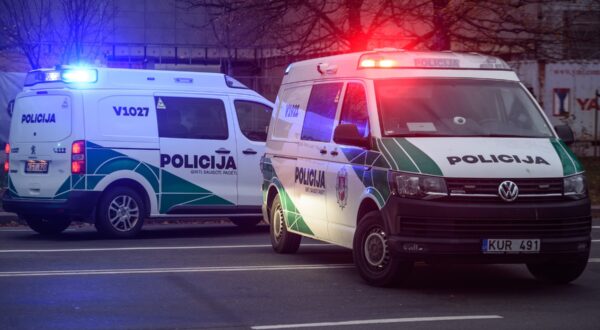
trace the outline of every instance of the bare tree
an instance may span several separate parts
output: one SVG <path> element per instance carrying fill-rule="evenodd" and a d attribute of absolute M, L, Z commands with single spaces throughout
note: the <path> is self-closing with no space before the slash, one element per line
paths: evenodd
<path fill-rule="evenodd" d="M 365 50 L 385 42 L 408 49 L 477 51 L 509 57 L 559 58 L 561 54 L 558 50 L 565 39 L 565 22 L 561 19 L 550 22 L 544 20 L 543 10 L 549 6 L 569 6 L 573 1 L 515 0 L 490 0 L 486 1 L 468 0 L 273 0 L 269 1 L 249 0 L 182 0 L 191 8 L 202 8 L 212 10 L 214 17 L 220 17 L 215 7 L 230 15 L 236 13 L 240 19 L 251 20 L 265 32 L 256 41 L 264 46 L 274 46 L 290 54 L 303 55 L 322 53 Z M 589 0 L 593 4 L 599 0 Z"/>
<path fill-rule="evenodd" d="M 114 15 L 114 8 L 112 1 L 98 0 L 0 0 L 0 33 L 5 41 L 0 46 L 5 49 L 4 54 L 11 49 L 17 50 L 24 55 L 32 69 L 57 63 L 62 64 L 77 63 L 84 59 L 92 60 L 99 50 L 102 42 L 107 34 L 107 30 Z"/>
<path fill-rule="evenodd" d="M 6 50 L 15 49 L 19 50 L 26 58 L 32 69 L 39 68 L 42 64 L 43 44 L 48 42 L 48 36 L 52 20 L 49 14 L 51 7 L 51 0 L 0 0 L 0 34 L 4 42 L 0 45 L 3 49 L 3 55 Z"/>
<path fill-rule="evenodd" d="M 78 63 L 83 59 L 90 59 L 95 57 L 99 51 L 102 43 L 108 33 L 109 24 L 112 20 L 115 14 L 115 9 L 111 1 L 99 0 L 59 0 L 61 10 L 58 14 L 63 24 L 57 26 L 56 34 L 57 40 L 61 45 L 60 63 L 67 63 L 73 62 Z"/>

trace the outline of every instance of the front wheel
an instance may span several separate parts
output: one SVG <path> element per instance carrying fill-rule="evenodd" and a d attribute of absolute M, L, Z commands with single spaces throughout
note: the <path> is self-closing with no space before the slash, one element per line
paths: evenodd
<path fill-rule="evenodd" d="M 577 257 L 570 259 L 561 259 L 549 261 L 541 263 L 528 263 L 527 267 L 531 274 L 538 280 L 555 284 L 567 284 L 578 278 L 584 271 L 587 265 L 589 256 Z"/>
<path fill-rule="evenodd" d="M 413 267 L 413 262 L 401 260 L 399 257 L 394 255 L 390 249 L 388 242 L 388 235 L 385 230 L 379 211 L 372 211 L 363 216 L 358 225 L 353 242 L 353 254 L 354 262 L 360 275 L 365 281 L 374 286 L 390 286 L 398 283 L 405 279 L 410 273 Z"/>
<path fill-rule="evenodd" d="M 138 234 L 143 224 L 145 211 L 142 199 L 136 191 L 127 187 L 116 187 L 106 192 L 102 197 L 98 205 L 98 211 L 95 225 L 98 231 L 106 236 L 120 238 L 132 237 Z"/>
<path fill-rule="evenodd" d="M 276 195 L 270 210 L 270 235 L 272 247 L 276 252 L 284 254 L 291 254 L 297 252 L 301 241 L 302 236 L 288 231 L 284 216 L 284 211 L 278 196 Z"/>
<path fill-rule="evenodd" d="M 56 235 L 61 233 L 70 225 L 71 221 L 69 218 L 56 217 L 26 216 L 23 217 L 30 228 L 42 235 Z"/>

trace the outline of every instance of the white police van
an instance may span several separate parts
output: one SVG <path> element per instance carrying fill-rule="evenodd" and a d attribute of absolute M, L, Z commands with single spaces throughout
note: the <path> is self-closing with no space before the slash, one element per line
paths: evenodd
<path fill-rule="evenodd" d="M 27 75 L 24 89 L 15 99 L 8 143 L 6 150 L 8 158 L 4 168 L 8 173 L 8 188 L 2 200 L 5 211 L 15 212 L 37 232 L 51 234 L 62 232 L 72 220 L 92 221 L 100 232 L 117 237 L 132 236 L 139 232 L 146 217 L 227 217 L 240 226 L 253 226 L 261 220 L 261 177 L 259 161 L 264 152 L 265 141 L 273 104 L 228 75 L 221 74 L 96 68 L 78 68 L 58 67 L 54 69 L 34 70 Z"/>
<path fill-rule="evenodd" d="M 506 63 L 495 57 L 447 52 L 413 52 L 391 49 L 334 56 L 293 63 L 288 68 L 278 95 L 269 130 L 266 154 L 261 164 L 263 175 L 263 216 L 270 222 L 272 247 L 279 253 L 295 253 L 302 235 L 353 249 L 355 263 L 361 276 L 372 285 L 388 285 L 405 278 L 416 261 L 443 262 L 452 260 L 487 263 L 525 263 L 536 278 L 563 283 L 576 279 L 586 267 L 590 249 L 591 217 L 583 168 L 565 144 L 574 139 L 568 126 L 552 128 L 540 108 Z"/>

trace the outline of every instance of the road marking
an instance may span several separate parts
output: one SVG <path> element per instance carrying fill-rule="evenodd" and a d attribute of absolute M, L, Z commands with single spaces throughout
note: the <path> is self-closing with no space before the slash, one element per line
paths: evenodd
<path fill-rule="evenodd" d="M 592 243 L 596 243 L 600 242 L 600 239 L 595 239 L 597 240 L 592 240 Z"/>
<path fill-rule="evenodd" d="M 600 226 L 592 226 L 593 229 L 600 229 Z"/>
<path fill-rule="evenodd" d="M 494 319 L 501 319 L 504 317 L 497 315 L 468 315 L 464 316 L 451 316 L 429 317 L 398 318 L 386 319 L 359 320 L 336 322 L 307 323 L 301 324 L 288 324 L 276 325 L 254 326 L 250 329 L 261 330 L 275 329 L 298 328 L 323 327 L 334 326 L 351 326 L 356 325 L 379 324 L 404 323 L 415 322 L 449 321 L 458 320 L 471 320 Z"/>
<path fill-rule="evenodd" d="M 588 262 L 595 263 L 600 263 L 600 258 L 590 258 L 589 257 Z"/>
<path fill-rule="evenodd" d="M 267 248 L 272 246 L 269 244 L 257 244 L 255 245 L 228 245 L 206 246 L 172 246 L 150 247 L 131 247 L 109 248 L 92 248 L 70 249 L 24 249 L 0 250 L 0 253 L 38 253 L 61 252 L 86 252 L 109 251 L 130 251 L 153 250 L 183 250 L 206 249 L 232 249 L 255 248 Z M 320 247 L 329 246 L 333 247 L 335 245 L 315 243 L 316 244 L 302 244 L 301 247 Z"/>
<path fill-rule="evenodd" d="M 353 268 L 354 264 L 308 264 L 304 265 L 283 265 L 261 266 L 242 266 L 220 267 L 199 267 L 177 268 L 152 268 L 130 269 L 108 269 L 86 270 L 67 270 L 45 271 L 26 271 L 0 272 L 0 277 L 26 277 L 49 276 L 68 276 L 91 275 L 109 275 L 132 274 L 148 274 L 171 273 L 204 273 L 227 272 L 262 271 L 277 271 L 300 270 L 344 269 Z"/>
<path fill-rule="evenodd" d="M 35 231 L 31 229 L 26 229 L 8 228 L 0 228 L 0 232 L 26 232 L 35 233 Z M 69 228 L 64 230 L 66 231 L 64 232 L 68 232 L 80 230 L 77 228 Z"/>

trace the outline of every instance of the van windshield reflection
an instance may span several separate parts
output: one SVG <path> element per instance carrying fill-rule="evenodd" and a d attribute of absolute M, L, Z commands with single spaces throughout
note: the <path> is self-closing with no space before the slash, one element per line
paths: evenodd
<path fill-rule="evenodd" d="M 421 137 L 517 137 L 530 138 L 535 137 L 544 138 L 553 136 L 548 123 L 520 84 L 516 82 L 475 79 L 442 79 L 421 78 L 417 79 L 400 79 L 378 80 L 375 84 L 379 110 L 381 114 L 384 136 Z"/>

